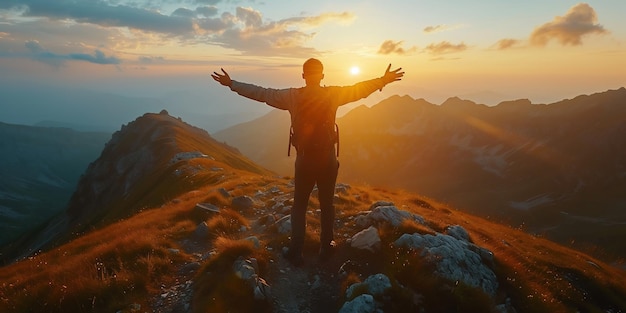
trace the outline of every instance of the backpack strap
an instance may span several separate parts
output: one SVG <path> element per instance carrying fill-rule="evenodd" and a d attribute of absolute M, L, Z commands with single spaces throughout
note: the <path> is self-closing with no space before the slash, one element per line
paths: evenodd
<path fill-rule="evenodd" d="M 340 145 L 339 144 L 339 140 L 340 136 L 339 135 L 339 128 L 337 124 L 335 122 L 336 139 L 335 137 L 336 145 L 336 156 L 339 157 L 339 149 Z"/>
<path fill-rule="evenodd" d="M 292 140 L 294 133 L 294 131 L 293 126 L 290 126 L 289 140 L 288 147 L 288 156 L 290 156 L 290 154 L 291 146 L 293 145 Z"/>

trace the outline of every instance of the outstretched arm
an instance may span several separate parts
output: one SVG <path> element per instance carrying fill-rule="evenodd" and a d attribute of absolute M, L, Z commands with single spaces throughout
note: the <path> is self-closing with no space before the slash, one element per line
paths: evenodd
<path fill-rule="evenodd" d="M 210 75 L 214 80 L 224 86 L 228 87 L 233 91 L 240 95 L 250 99 L 265 103 L 276 108 L 286 110 L 291 106 L 291 89 L 284 89 L 280 90 L 262 87 L 233 80 L 225 70 L 221 68 L 222 73 L 214 72 Z"/>
<path fill-rule="evenodd" d="M 403 71 L 401 72 L 402 68 L 398 68 L 390 72 L 391 64 L 389 64 L 382 78 L 385 84 L 385 85 L 395 81 L 399 81 L 404 76 L 404 72 Z M 380 91 L 382 91 L 382 87 L 381 86 Z"/>
<path fill-rule="evenodd" d="M 378 90 L 382 91 L 382 88 L 389 83 L 401 80 L 404 75 L 401 67 L 391 71 L 391 64 L 389 64 L 383 76 L 373 79 L 361 82 L 351 86 L 341 87 L 335 87 L 336 92 L 334 98 L 334 99 L 338 105 L 343 105 L 366 97 Z"/>
<path fill-rule="evenodd" d="M 228 73 L 222 68 L 221 67 L 222 74 L 215 72 L 214 71 L 212 75 L 211 73 L 211 77 L 216 81 L 220 83 L 221 85 L 231 87 L 232 83 L 232 81 Z"/>

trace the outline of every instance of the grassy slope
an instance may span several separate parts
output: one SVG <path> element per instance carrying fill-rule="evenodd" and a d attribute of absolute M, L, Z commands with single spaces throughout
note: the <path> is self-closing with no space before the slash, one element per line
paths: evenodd
<path fill-rule="evenodd" d="M 0 268 L 0 311 L 44 311 L 52 312 L 85 311 L 108 312 L 126 309 L 133 303 L 141 304 L 143 308 L 149 307 L 149 299 L 159 292 L 159 285 L 176 280 L 176 268 L 186 263 L 192 257 L 184 252 L 174 253 L 167 249 L 174 248 L 184 250 L 181 246 L 182 239 L 191 236 L 196 224 L 206 218 L 198 215 L 193 208 L 197 202 L 211 202 L 221 207 L 228 207 L 229 203 L 216 190 L 223 187 L 236 195 L 252 195 L 258 190 L 266 190 L 276 185 L 285 190 L 286 180 L 230 169 L 226 169 L 227 175 L 220 180 L 183 194 L 159 207 L 145 210 L 129 218 L 93 231 L 67 244 L 9 266 Z M 400 191 L 391 191 L 353 186 L 349 195 L 341 196 L 337 204 L 339 224 L 338 234 L 357 232 L 348 217 L 367 209 L 372 202 L 378 200 L 391 200 L 398 206 L 422 215 L 429 223 L 430 228 L 441 232 L 446 226 L 457 224 L 466 227 L 474 242 L 493 251 L 496 258 L 496 272 L 501 281 L 502 292 L 512 299 L 515 307 L 522 312 L 554 312 L 582 308 L 592 312 L 608 302 L 625 308 L 626 276 L 623 272 L 588 256 L 543 239 L 460 212 L 416 195 Z M 206 289 L 205 276 L 198 275 L 196 297 L 192 304 L 196 312 L 210 311 L 215 302 L 208 302 L 202 292 L 223 296 L 218 290 Z M 219 227 L 213 221 L 214 232 L 208 245 L 215 248 L 226 240 L 236 240 L 252 234 Z M 285 242 L 285 236 L 271 231 L 256 234 L 265 245 L 278 247 Z M 254 254 L 267 269 L 270 260 L 279 257 L 264 250 L 243 247 L 240 254 Z M 220 253 L 204 262 L 202 272 L 219 270 Z M 319 223 L 313 214 L 309 221 L 308 241 L 315 241 Z M 431 298 L 423 305 L 427 307 L 451 301 L 447 293 L 439 293 L 440 302 Z M 380 268 L 370 271 L 386 271 L 399 277 L 402 273 L 379 262 Z M 340 238 L 338 245 L 354 258 L 359 257 L 358 253 L 349 249 Z M 256 218 L 254 211 L 238 212 L 250 221 Z M 383 249 L 380 259 L 393 259 L 390 249 Z M 389 230 L 383 236 L 383 241 L 395 238 L 394 230 Z M 435 280 L 430 282 L 440 289 L 447 282 Z M 200 175 L 211 182 L 211 172 Z M 269 207 L 271 199 L 265 199 Z M 313 210 L 318 205 L 313 201 Z"/>

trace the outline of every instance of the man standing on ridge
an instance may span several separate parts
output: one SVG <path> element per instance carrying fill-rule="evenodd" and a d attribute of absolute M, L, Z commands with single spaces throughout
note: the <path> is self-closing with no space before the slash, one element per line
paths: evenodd
<path fill-rule="evenodd" d="M 291 263 L 298 266 L 304 263 L 302 251 L 306 225 L 306 213 L 310 194 L 317 183 L 321 215 L 320 252 L 320 260 L 326 260 L 333 252 L 334 247 L 333 236 L 333 226 L 335 215 L 333 200 L 339 164 L 334 145 L 339 142 L 335 122 L 336 112 L 339 106 L 365 98 L 377 90 L 392 82 L 400 80 L 404 75 L 400 68 L 390 71 L 390 63 L 383 76 L 348 86 L 341 87 L 337 86 L 321 87 L 320 82 L 324 78 L 322 62 L 312 57 L 304 63 L 302 77 L 305 81 L 305 86 L 298 88 L 276 89 L 266 88 L 233 80 L 225 70 L 221 69 L 222 73 L 213 72 L 211 78 L 240 95 L 269 105 L 276 108 L 290 111 L 292 130 L 290 140 L 297 152 L 295 164 L 295 181 L 294 202 L 291 212 L 292 235 L 289 248 L 284 255 Z"/>

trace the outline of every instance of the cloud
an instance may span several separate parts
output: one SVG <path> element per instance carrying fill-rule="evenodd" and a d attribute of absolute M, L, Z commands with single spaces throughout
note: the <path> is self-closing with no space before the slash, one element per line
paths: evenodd
<path fill-rule="evenodd" d="M 138 59 L 140 63 L 147 64 L 160 63 L 165 61 L 165 58 L 160 56 L 152 57 L 154 56 L 140 56 Z"/>
<path fill-rule="evenodd" d="M 415 51 L 418 48 L 414 47 L 409 48 L 411 49 L 406 50 L 402 47 L 403 43 L 403 41 L 399 41 L 395 42 L 392 40 L 385 40 L 381 45 L 377 53 L 380 54 L 384 55 L 388 55 L 394 53 L 401 55 L 406 54 L 406 53 Z"/>
<path fill-rule="evenodd" d="M 57 54 L 49 51 L 43 48 L 38 41 L 31 40 L 25 43 L 25 47 L 30 51 L 33 58 L 39 61 L 52 66 L 59 67 L 63 65 L 67 61 L 72 60 L 85 61 L 90 63 L 106 65 L 109 64 L 120 64 L 121 61 L 115 57 L 107 57 L 101 50 L 95 50 L 93 55 L 89 54 L 81 53 Z"/>
<path fill-rule="evenodd" d="M 44 17 L 55 20 L 61 20 L 70 19 L 80 23 L 89 23 L 107 27 L 127 27 L 129 28 L 178 35 L 187 33 L 193 30 L 193 24 L 191 18 L 178 14 L 169 16 L 161 14 L 158 11 L 129 6 L 120 4 L 114 5 L 102 0 L 88 1 L 57 0 L 53 1 L 38 0 L 15 0 L 8 3 L 0 3 L 0 8 L 23 10 L 23 15 L 29 17 Z"/>
<path fill-rule="evenodd" d="M 496 44 L 496 49 L 501 50 L 503 50 L 511 48 L 521 43 L 520 42 L 520 41 L 516 39 L 510 39 L 506 38 L 508 39 L 503 39 L 498 41 Z"/>
<path fill-rule="evenodd" d="M 167 1 L 169 5 L 186 3 L 199 6 L 194 9 L 190 8 L 177 8 L 169 15 L 162 13 L 160 6 L 165 3 L 151 1 L 138 6 L 139 1 L 99 0 L 53 0 L 13 0 L 8 2 L 0 0 L 0 9 L 10 9 L 22 16 L 40 18 L 19 21 L 20 24 L 35 20 L 67 25 L 105 29 L 123 36 L 109 43 L 118 47 L 143 46 L 162 43 L 176 38 L 178 45 L 192 44 L 203 44 L 216 45 L 232 49 L 247 55 L 288 55 L 297 56 L 317 53 L 315 49 L 305 47 L 306 42 L 317 34 L 308 30 L 330 22 L 349 23 L 356 17 L 350 12 L 331 12 L 310 16 L 298 16 L 276 21 L 266 21 L 260 12 L 251 8 L 237 7 L 234 12 L 219 12 L 215 6 L 220 0 L 205 0 Z M 41 34 L 39 40 L 49 41 L 46 34 Z M 100 46 L 102 42 L 94 42 L 91 46 Z M 84 42 L 80 40 L 75 43 Z"/>
<path fill-rule="evenodd" d="M 435 44 L 431 44 L 426 47 L 425 50 L 426 51 L 434 55 L 438 55 L 452 53 L 461 52 L 467 50 L 467 46 L 463 43 L 457 44 L 452 44 L 446 41 L 445 41 Z"/>
<path fill-rule="evenodd" d="M 550 40 L 555 39 L 563 46 L 570 45 L 581 45 L 583 36 L 591 34 L 603 34 L 608 32 L 600 25 L 596 23 L 598 19 L 595 11 L 592 7 L 585 3 L 581 3 L 574 6 L 563 16 L 556 16 L 553 21 L 544 24 L 536 28 L 532 33 L 530 37 L 530 42 L 534 45 L 545 46 Z"/>
<path fill-rule="evenodd" d="M 445 25 L 437 25 L 433 26 L 428 26 L 423 29 L 423 32 L 426 33 L 431 33 L 443 31 L 447 29 L 448 27 Z"/>
<path fill-rule="evenodd" d="M 355 18 L 351 13 L 327 13 L 316 16 L 293 17 L 277 21 L 264 21 L 261 13 L 251 8 L 238 7 L 234 16 L 228 13 L 222 14 L 222 20 L 229 27 L 219 34 L 209 38 L 213 42 L 249 55 L 309 56 L 318 54 L 315 49 L 304 46 L 307 41 L 314 37 L 315 33 L 306 32 L 300 29 L 311 27 L 315 27 L 330 21 L 349 22 Z"/>

